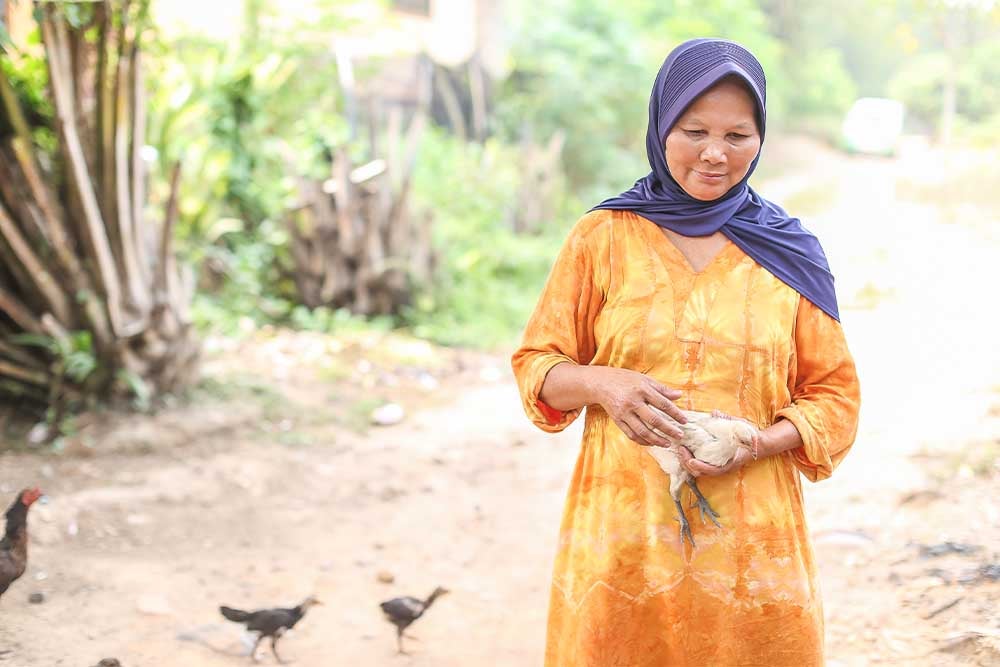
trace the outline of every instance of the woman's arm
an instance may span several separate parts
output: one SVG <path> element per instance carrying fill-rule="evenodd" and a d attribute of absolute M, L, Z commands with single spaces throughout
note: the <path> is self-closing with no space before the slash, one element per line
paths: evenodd
<path fill-rule="evenodd" d="M 802 297 L 797 313 L 794 336 L 795 352 L 790 371 L 791 404 L 778 411 L 773 424 L 759 432 L 758 458 L 790 451 L 793 464 L 812 481 L 828 477 L 851 448 L 856 434 L 860 401 L 859 383 L 853 359 L 849 352 L 841 324 Z M 682 463 L 695 475 L 719 475 L 740 467 L 753 459 L 751 452 L 741 448 L 732 462 L 720 468 L 693 459 L 685 449 L 679 453 Z"/>
<path fill-rule="evenodd" d="M 683 412 L 672 402 L 681 396 L 681 392 L 667 387 L 648 376 L 632 370 L 602 366 L 583 366 L 570 363 L 559 363 L 550 370 L 539 393 L 539 399 L 550 407 L 560 411 L 576 410 L 589 405 L 600 405 L 629 438 L 641 445 L 666 447 L 672 445 L 670 437 L 681 438 L 684 434 L 676 424 L 686 422 Z M 657 408 L 675 420 L 667 419 L 649 406 Z M 657 429 L 669 437 L 658 434 L 653 429 Z"/>

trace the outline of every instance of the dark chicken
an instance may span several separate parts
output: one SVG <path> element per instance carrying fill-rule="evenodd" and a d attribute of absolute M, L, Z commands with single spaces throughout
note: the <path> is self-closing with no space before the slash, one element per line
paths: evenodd
<path fill-rule="evenodd" d="M 402 644 L 402 639 L 405 629 L 422 616 L 438 597 L 449 592 L 446 588 L 438 586 L 425 601 L 409 596 L 395 598 L 381 603 L 380 606 L 387 619 L 397 627 L 397 645 L 398 653 L 405 654 Z"/>
<path fill-rule="evenodd" d="M 321 604 L 319 600 L 311 596 L 294 608 L 282 608 L 266 609 L 249 612 L 220 605 L 220 612 L 227 619 L 234 622 L 245 624 L 248 631 L 257 632 L 258 636 L 250 655 L 253 660 L 257 660 L 256 655 L 259 644 L 266 637 L 270 637 L 272 652 L 279 663 L 284 662 L 276 651 L 276 644 L 279 638 L 299 621 L 310 607 Z"/>
<path fill-rule="evenodd" d="M 38 488 L 23 489 L 6 512 L 6 528 L 3 538 L 0 542 L 0 597 L 13 582 L 23 575 L 26 568 L 28 555 L 27 551 L 28 543 L 27 518 L 28 509 L 43 495 Z"/>

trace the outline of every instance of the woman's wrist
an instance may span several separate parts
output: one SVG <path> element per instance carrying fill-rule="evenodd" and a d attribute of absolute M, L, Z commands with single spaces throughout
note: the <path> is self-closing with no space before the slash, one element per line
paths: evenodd
<path fill-rule="evenodd" d="M 785 419 L 779 419 L 777 422 L 759 432 L 758 451 L 758 458 L 763 458 L 798 448 L 803 444 L 801 436 L 793 423 Z"/>

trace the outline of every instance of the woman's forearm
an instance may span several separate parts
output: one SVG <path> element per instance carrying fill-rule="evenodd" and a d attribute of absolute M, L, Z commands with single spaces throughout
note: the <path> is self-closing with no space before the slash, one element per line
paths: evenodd
<path fill-rule="evenodd" d="M 760 432 L 758 458 L 766 457 L 797 448 L 803 445 L 803 441 L 798 431 L 791 421 L 784 419 L 780 419 Z"/>
<path fill-rule="evenodd" d="M 593 367 L 564 362 L 556 365 L 547 374 L 539 394 L 540 400 L 550 407 L 560 411 L 568 411 L 599 403 L 597 389 L 593 380 Z"/>

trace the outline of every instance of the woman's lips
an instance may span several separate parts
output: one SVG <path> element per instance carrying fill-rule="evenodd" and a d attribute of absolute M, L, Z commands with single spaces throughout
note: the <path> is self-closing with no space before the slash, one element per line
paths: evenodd
<path fill-rule="evenodd" d="M 713 182 L 713 183 L 721 181 L 725 176 L 724 172 L 719 174 L 713 173 L 703 172 L 695 170 L 696 174 L 700 177 L 709 182 Z"/>

